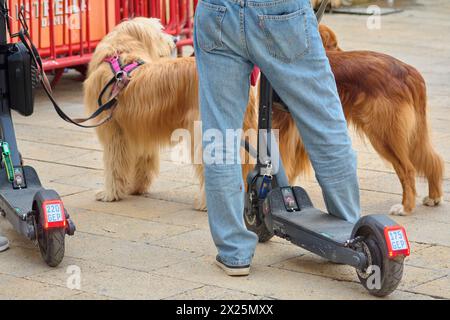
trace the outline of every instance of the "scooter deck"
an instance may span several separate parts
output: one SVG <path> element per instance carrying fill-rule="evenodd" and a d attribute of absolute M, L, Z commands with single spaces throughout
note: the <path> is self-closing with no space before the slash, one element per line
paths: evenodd
<path fill-rule="evenodd" d="M 278 221 L 291 224 L 305 232 L 317 234 L 327 239 L 330 239 L 343 245 L 346 241 L 350 239 L 354 225 L 344 220 L 335 217 L 329 214 L 323 212 L 315 208 L 305 208 L 300 211 L 288 212 L 283 210 L 272 212 L 273 216 L 274 222 Z"/>
<path fill-rule="evenodd" d="M 17 214 L 22 215 L 20 214 L 28 213 L 32 208 L 32 203 L 35 193 L 43 188 L 36 172 L 32 167 L 26 166 L 23 169 L 26 180 L 27 187 L 23 189 L 13 189 L 12 184 L 8 180 L 5 169 L 0 171 L 0 197 L 4 198 L 9 204 L 11 208 L 15 209 Z"/>
<path fill-rule="evenodd" d="M 283 198 L 282 188 L 277 188 L 270 191 L 268 196 L 264 203 L 263 208 L 264 219 L 268 229 L 273 231 L 275 235 L 282 237 L 303 248 L 336 263 L 342 263 L 350 265 L 360 269 L 366 263 L 366 258 L 362 252 L 358 252 L 348 247 L 347 241 L 351 239 L 354 224 L 338 218 L 314 208 L 305 190 L 300 187 L 292 187 L 297 206 L 294 210 L 291 205 L 292 193 L 288 195 L 289 198 Z M 289 209 L 285 201 L 288 199 Z"/>
<path fill-rule="evenodd" d="M 350 239 L 354 224 L 342 219 L 336 217 L 330 214 L 322 212 L 321 210 L 314 208 L 312 202 L 304 189 L 300 187 L 293 187 L 292 189 L 300 211 L 287 211 L 285 206 L 281 189 L 275 189 L 271 191 L 269 198 L 273 221 L 275 230 L 283 224 L 288 224 L 302 232 L 311 233 L 326 240 L 332 240 L 338 244 L 343 245 L 346 241 Z"/>

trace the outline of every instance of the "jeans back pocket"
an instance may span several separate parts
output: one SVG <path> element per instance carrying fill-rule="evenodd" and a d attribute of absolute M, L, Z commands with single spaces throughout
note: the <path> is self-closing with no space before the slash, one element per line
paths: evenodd
<path fill-rule="evenodd" d="M 288 63 L 308 53 L 310 45 L 307 22 L 306 9 L 301 9 L 299 10 L 288 14 L 276 15 L 259 15 L 260 23 L 264 32 L 266 40 L 266 45 L 268 50 L 273 57 Z"/>
<path fill-rule="evenodd" d="M 201 0 L 198 4 L 195 16 L 196 22 L 195 26 L 198 46 L 205 51 L 210 52 L 223 46 L 222 39 L 222 24 L 226 11 L 226 7 L 214 4 Z"/>

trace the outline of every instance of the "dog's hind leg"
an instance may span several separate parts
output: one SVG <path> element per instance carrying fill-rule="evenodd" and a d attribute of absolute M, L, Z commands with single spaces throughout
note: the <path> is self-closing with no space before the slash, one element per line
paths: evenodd
<path fill-rule="evenodd" d="M 428 181 L 429 187 L 429 195 L 423 199 L 423 204 L 429 206 L 435 206 L 440 204 L 443 200 L 443 192 L 442 187 L 443 181 L 444 163 L 439 155 L 435 154 L 433 155 L 429 155 L 435 163 L 435 167 L 429 167 L 425 172 Z"/>
<path fill-rule="evenodd" d="M 411 150 L 411 159 L 418 172 L 426 177 L 428 181 L 429 193 L 423 200 L 423 204 L 427 206 L 435 206 L 441 203 L 443 199 L 443 190 L 442 190 L 444 171 L 444 162 L 439 154 L 437 154 L 432 145 L 427 131 L 423 132 L 422 130 L 422 136 L 418 137 L 418 141 Z"/>
<path fill-rule="evenodd" d="M 121 200 L 125 195 L 129 179 L 128 179 L 130 172 L 130 153 L 122 133 L 120 127 L 112 123 L 98 129 L 98 135 L 104 147 L 103 159 L 104 163 L 105 186 L 103 191 L 99 191 L 96 195 L 96 199 L 99 201 L 109 202 Z"/>
<path fill-rule="evenodd" d="M 160 159 L 159 155 L 159 151 L 155 151 L 154 153 L 145 155 L 138 157 L 135 163 L 134 174 L 134 179 L 131 184 L 130 194 L 135 195 L 142 195 L 148 192 L 149 187 L 159 172 Z"/>
<path fill-rule="evenodd" d="M 401 184 L 403 192 L 402 200 L 402 204 L 398 204 L 391 207 L 390 214 L 397 215 L 409 215 L 414 210 L 415 206 L 416 189 L 415 186 L 415 178 L 416 172 L 414 167 L 409 158 L 407 151 L 407 139 L 396 139 L 397 146 L 386 145 L 385 141 L 396 141 L 394 140 L 383 140 L 380 138 L 375 138 L 374 135 L 368 135 L 373 146 L 378 153 L 392 164 L 397 174 Z"/>
<path fill-rule="evenodd" d="M 200 193 L 199 193 L 194 201 L 194 207 L 196 210 L 203 211 L 207 211 L 206 195 L 205 186 L 205 181 L 204 177 L 203 166 L 195 163 L 194 168 L 196 178 L 199 180 L 200 189 Z"/>
<path fill-rule="evenodd" d="M 414 168 L 408 159 L 405 163 L 399 163 L 393 164 L 394 169 L 398 176 L 401 183 L 403 192 L 402 197 L 402 204 L 399 204 L 392 206 L 389 213 L 393 215 L 402 215 L 400 216 L 410 215 L 416 206 L 415 201 L 416 194 L 415 181 L 415 177 L 416 173 Z"/>

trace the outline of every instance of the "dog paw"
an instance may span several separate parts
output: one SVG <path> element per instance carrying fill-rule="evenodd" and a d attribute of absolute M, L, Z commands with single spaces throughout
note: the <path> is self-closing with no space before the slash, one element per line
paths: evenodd
<path fill-rule="evenodd" d="M 438 205 L 443 201 L 443 197 L 435 198 L 431 198 L 428 196 L 424 198 L 423 199 L 422 203 L 426 206 L 428 206 L 433 207 Z"/>
<path fill-rule="evenodd" d="M 121 200 L 121 197 L 119 195 L 110 193 L 105 191 L 100 191 L 96 193 L 96 197 L 95 195 L 97 201 L 106 202 L 110 202 L 117 201 Z"/>
<path fill-rule="evenodd" d="M 143 196 L 145 197 L 151 194 L 146 190 L 145 191 L 141 190 L 136 190 L 131 192 L 130 191 L 130 195 L 137 196 Z"/>
<path fill-rule="evenodd" d="M 404 206 L 401 204 L 397 204 L 393 206 L 390 209 L 389 213 L 392 215 L 402 216 L 406 216 L 410 214 L 410 212 L 405 211 Z"/>
<path fill-rule="evenodd" d="M 206 212 L 207 210 L 206 201 L 203 199 L 196 199 L 194 203 L 194 206 L 195 210 Z"/>

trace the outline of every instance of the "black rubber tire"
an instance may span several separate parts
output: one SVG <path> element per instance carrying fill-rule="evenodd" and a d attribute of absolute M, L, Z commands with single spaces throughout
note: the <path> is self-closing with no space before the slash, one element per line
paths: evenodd
<path fill-rule="evenodd" d="M 274 235 L 268 230 L 264 222 L 257 223 L 251 224 L 248 222 L 246 218 L 244 218 L 247 229 L 255 233 L 258 237 L 258 242 L 263 243 L 269 241 Z"/>
<path fill-rule="evenodd" d="M 380 248 L 379 243 L 374 235 L 370 234 L 363 240 L 363 245 L 365 244 L 371 255 L 371 264 L 380 267 L 380 288 L 375 288 L 369 287 L 368 282 L 370 275 L 362 276 L 360 272 L 356 272 L 361 283 L 371 295 L 379 297 L 384 297 L 396 290 L 403 276 L 404 262 L 404 256 L 399 256 L 393 259 L 389 259 L 388 257 L 384 257 Z M 375 272 L 374 270 L 371 275 Z"/>
<path fill-rule="evenodd" d="M 269 241 L 274 235 L 266 226 L 266 224 L 261 220 L 257 211 L 258 209 L 254 206 L 252 206 L 252 211 L 250 214 L 244 213 L 244 221 L 246 226 L 248 230 L 253 232 L 258 236 L 258 240 L 261 244 L 262 243 Z M 249 207 L 252 204 L 248 204 Z"/>
<path fill-rule="evenodd" d="M 64 228 L 59 228 L 44 230 L 43 226 L 41 225 L 41 221 L 43 221 L 43 215 L 41 212 L 39 215 L 39 220 L 37 223 L 37 237 L 40 251 L 43 259 L 49 267 L 57 267 L 62 261 L 64 257 L 65 253 L 65 236 L 66 232 Z"/>

